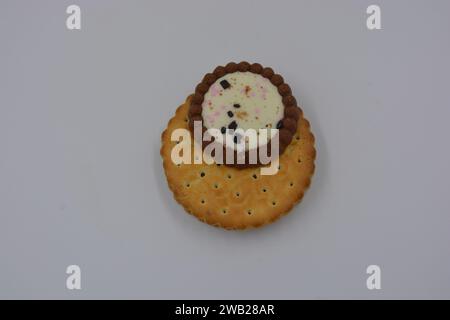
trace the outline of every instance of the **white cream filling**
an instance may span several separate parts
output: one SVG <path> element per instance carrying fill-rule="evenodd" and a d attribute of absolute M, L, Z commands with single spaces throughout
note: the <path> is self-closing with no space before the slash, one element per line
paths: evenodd
<path fill-rule="evenodd" d="M 235 129 L 239 128 L 244 130 L 255 129 L 253 130 L 276 128 L 278 122 L 283 118 L 284 110 L 284 106 L 282 102 L 282 98 L 277 89 L 268 79 L 258 74 L 250 72 L 234 72 L 217 79 L 215 83 L 211 85 L 204 97 L 202 108 L 202 114 L 204 126 L 208 129 L 215 128 L 223 131 L 225 129 Z M 252 148 L 256 147 L 255 143 L 251 141 L 245 148 Z"/>

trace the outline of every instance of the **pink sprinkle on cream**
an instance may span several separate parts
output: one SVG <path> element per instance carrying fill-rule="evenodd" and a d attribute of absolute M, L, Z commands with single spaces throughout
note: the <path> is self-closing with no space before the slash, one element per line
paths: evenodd
<path fill-rule="evenodd" d="M 218 95 L 219 93 L 219 91 L 217 87 L 215 86 L 217 85 L 212 85 L 210 88 L 211 96 L 214 97 Z"/>

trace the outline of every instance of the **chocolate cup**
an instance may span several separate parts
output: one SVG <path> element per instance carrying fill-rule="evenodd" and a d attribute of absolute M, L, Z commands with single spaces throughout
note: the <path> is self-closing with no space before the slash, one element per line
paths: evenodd
<path fill-rule="evenodd" d="M 191 101 L 188 113 L 189 123 L 189 128 L 193 134 L 194 121 L 202 121 L 202 132 L 206 132 L 207 128 L 203 126 L 202 109 L 202 104 L 204 96 L 214 82 L 225 75 L 236 72 L 250 72 L 261 75 L 269 80 L 272 84 L 276 86 L 278 91 L 282 98 L 282 102 L 285 108 L 283 118 L 280 120 L 282 125 L 278 133 L 279 137 L 279 154 L 280 156 L 291 142 L 297 129 L 298 121 L 301 115 L 301 109 L 297 106 L 297 102 L 295 98 L 292 94 L 290 86 L 285 83 L 282 76 L 274 72 L 272 68 L 266 68 L 258 63 L 251 64 L 245 61 L 239 63 L 231 62 L 223 66 L 216 67 L 213 72 L 207 73 L 196 87 L 194 97 Z M 233 159 L 235 160 L 233 164 L 225 164 L 226 153 L 231 151 L 224 144 L 223 149 L 224 165 L 239 168 L 257 167 L 263 165 L 260 160 L 259 153 L 259 146 L 257 152 L 257 162 L 253 165 L 249 160 L 249 150 L 245 151 L 245 163 L 237 165 L 236 160 L 238 156 L 238 151 L 234 151 Z M 202 142 L 201 144 L 203 149 L 212 142 Z M 266 146 L 270 152 L 271 142 L 270 140 Z"/>

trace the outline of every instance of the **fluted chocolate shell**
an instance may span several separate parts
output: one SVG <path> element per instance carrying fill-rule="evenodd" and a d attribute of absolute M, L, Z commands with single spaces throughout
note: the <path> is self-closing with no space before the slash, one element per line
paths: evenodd
<path fill-rule="evenodd" d="M 262 76 L 270 80 L 273 85 L 277 87 L 279 93 L 282 97 L 282 102 L 284 106 L 284 116 L 281 120 L 281 124 L 279 132 L 279 154 L 281 155 L 290 143 L 297 129 L 298 120 L 301 114 L 301 109 L 297 106 L 297 102 L 289 85 L 285 83 L 282 76 L 274 72 L 272 68 L 264 67 L 258 63 L 251 64 L 245 61 L 239 63 L 231 62 L 223 66 L 216 67 L 212 73 L 207 73 L 199 84 L 195 88 L 195 92 L 190 105 L 188 114 L 189 120 L 189 128 L 193 133 L 194 121 L 203 121 L 202 114 L 202 104 L 206 93 L 211 85 L 218 79 L 229 73 L 233 73 L 238 71 L 243 72 L 251 72 Z M 256 164 L 249 164 L 249 151 L 245 151 L 245 164 L 239 164 L 225 164 L 227 165 L 239 168 L 243 168 L 262 165 L 259 158 L 259 150 L 257 150 L 258 159 Z M 202 147 L 205 148 L 210 142 L 201 142 Z M 267 147 L 269 152 L 271 146 L 269 141 Z M 235 150 L 234 159 L 237 159 L 237 152 Z M 224 157 L 227 151 L 224 145 Z M 202 132 L 207 130 L 203 125 Z"/>

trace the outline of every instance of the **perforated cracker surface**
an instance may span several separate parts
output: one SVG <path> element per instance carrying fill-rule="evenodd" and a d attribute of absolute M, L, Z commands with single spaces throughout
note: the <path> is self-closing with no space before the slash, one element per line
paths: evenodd
<path fill-rule="evenodd" d="M 174 117 L 170 120 L 166 129 L 162 135 L 161 155 L 163 159 L 163 164 L 169 187 L 172 191 L 176 200 L 184 207 L 187 212 L 195 216 L 202 221 L 212 225 L 229 229 L 244 229 L 252 227 L 258 227 L 274 221 L 291 210 L 303 197 L 306 190 L 310 185 L 312 176 L 315 168 L 314 162 L 316 154 L 314 146 L 314 137 L 310 129 L 310 124 L 302 115 L 299 120 L 297 131 L 291 143 L 286 150 L 280 157 L 280 165 L 278 173 L 274 175 L 260 175 L 260 168 L 253 168 L 239 169 L 227 166 L 214 164 L 174 164 L 171 159 L 171 151 L 176 142 L 171 140 L 171 134 L 173 130 L 180 128 L 188 129 L 187 114 L 191 96 L 178 108 Z"/>

